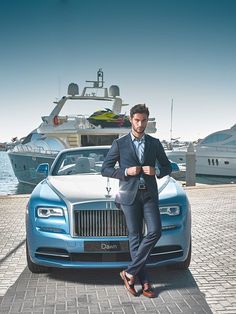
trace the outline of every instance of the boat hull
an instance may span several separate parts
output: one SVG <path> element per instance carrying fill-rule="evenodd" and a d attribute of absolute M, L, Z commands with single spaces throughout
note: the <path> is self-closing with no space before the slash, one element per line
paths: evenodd
<path fill-rule="evenodd" d="M 39 155 L 37 155 L 34 153 L 25 153 L 23 154 L 19 152 L 8 152 L 8 155 L 15 175 L 20 183 L 28 184 L 34 186 L 38 184 L 44 177 L 43 175 L 36 172 L 36 170 L 39 164 L 43 163 L 47 163 L 51 166 L 56 156 L 56 154 L 48 155 L 43 154 Z"/>
<path fill-rule="evenodd" d="M 224 156 L 218 153 L 219 154 L 204 154 L 200 152 L 197 153 L 196 173 L 202 175 L 221 176 L 232 177 L 236 177 L 236 155 L 224 153 Z"/>
<path fill-rule="evenodd" d="M 236 177 L 236 152 L 228 152 L 212 151 L 209 149 L 198 149 L 196 152 L 196 174 L 199 175 L 219 176 L 226 177 Z M 186 163 L 186 151 L 166 151 L 167 156 L 170 160 L 179 164 Z"/>

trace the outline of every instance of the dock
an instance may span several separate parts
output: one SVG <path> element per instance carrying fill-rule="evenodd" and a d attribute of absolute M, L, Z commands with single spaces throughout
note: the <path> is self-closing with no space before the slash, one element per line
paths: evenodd
<path fill-rule="evenodd" d="M 154 288 L 158 295 L 156 299 L 150 299 L 140 296 L 136 298 L 129 295 L 124 288 L 120 278 L 118 269 L 106 270 L 54 270 L 50 273 L 42 274 L 32 274 L 27 267 L 25 253 L 25 210 L 29 195 L 7 196 L 0 196 L 0 313 L 40 313 L 47 314 L 51 313 L 108 314 L 139 314 L 143 313 L 154 314 L 201 313 L 232 314 L 236 312 L 236 184 L 226 185 L 203 185 L 185 188 L 190 200 L 192 211 L 192 234 L 193 250 L 190 268 L 186 271 L 171 269 L 164 267 L 152 269 L 150 273 Z"/>

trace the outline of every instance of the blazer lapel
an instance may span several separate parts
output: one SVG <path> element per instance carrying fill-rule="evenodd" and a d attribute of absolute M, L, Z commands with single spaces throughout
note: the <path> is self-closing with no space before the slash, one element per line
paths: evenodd
<path fill-rule="evenodd" d="M 149 139 L 147 135 L 145 135 L 145 143 L 144 156 L 144 160 L 143 158 L 144 162 L 143 162 L 145 165 L 145 161 L 146 162 L 150 152 L 151 144 Z"/>
<path fill-rule="evenodd" d="M 132 156 L 131 157 L 135 159 L 137 162 L 137 164 L 140 164 L 140 162 L 136 153 L 133 142 L 132 141 L 131 135 L 129 134 L 128 133 L 127 140 L 127 147 L 128 147 L 132 148 L 130 150 Z"/>

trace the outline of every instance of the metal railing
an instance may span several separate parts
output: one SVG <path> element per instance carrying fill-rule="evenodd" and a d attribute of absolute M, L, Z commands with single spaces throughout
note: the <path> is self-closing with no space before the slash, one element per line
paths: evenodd
<path fill-rule="evenodd" d="M 14 152 L 22 152 L 36 154 L 56 155 L 60 152 L 57 150 L 46 149 L 46 151 L 43 147 L 39 147 L 33 148 L 29 146 L 21 144 L 19 144 L 13 148 L 9 149 L 9 151 Z"/>

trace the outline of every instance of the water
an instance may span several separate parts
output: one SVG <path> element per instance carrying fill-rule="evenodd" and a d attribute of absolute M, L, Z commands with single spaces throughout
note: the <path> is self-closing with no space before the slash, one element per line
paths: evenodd
<path fill-rule="evenodd" d="M 236 182 L 236 177 L 221 177 L 213 176 L 201 175 L 197 175 L 196 177 L 196 181 L 197 183 L 213 185 L 222 184 L 235 184 Z"/>
<path fill-rule="evenodd" d="M 32 192 L 33 188 L 32 186 L 26 185 L 19 183 L 17 179 L 14 174 L 8 155 L 5 151 L 0 151 L 0 195 L 9 195 L 24 194 L 28 194 Z"/>
<path fill-rule="evenodd" d="M 34 187 L 32 186 L 23 184 L 18 182 L 17 178 L 15 176 L 7 153 L 3 151 L 0 151 L 0 195 L 7 195 L 26 194 L 30 194 L 32 191 Z M 197 183 L 208 184 L 227 184 L 236 183 L 236 178 L 222 177 L 202 176 L 198 176 L 196 177 L 196 181 Z"/>

